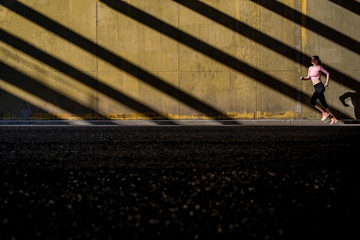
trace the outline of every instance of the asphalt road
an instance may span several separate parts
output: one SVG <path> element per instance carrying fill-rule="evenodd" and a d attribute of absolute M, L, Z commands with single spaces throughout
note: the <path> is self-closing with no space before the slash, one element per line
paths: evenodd
<path fill-rule="evenodd" d="M 324 239 L 332 237 L 345 239 L 358 231 L 360 207 L 359 155 L 360 151 L 360 127 L 348 126 L 335 127 L 321 126 L 132 126 L 36 126 L 0 126 L 0 239 L 147 239 L 151 238 L 164 239 L 243 239 Z"/>

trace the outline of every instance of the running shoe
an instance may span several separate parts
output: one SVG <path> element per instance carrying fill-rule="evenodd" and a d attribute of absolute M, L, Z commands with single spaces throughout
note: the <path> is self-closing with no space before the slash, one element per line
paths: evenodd
<path fill-rule="evenodd" d="M 331 119 L 330 125 L 331 125 L 337 122 L 337 119 L 335 117 Z"/>
<path fill-rule="evenodd" d="M 325 112 L 326 113 L 322 113 L 322 117 L 321 121 L 327 120 L 326 119 L 329 115 L 329 113 Z"/>

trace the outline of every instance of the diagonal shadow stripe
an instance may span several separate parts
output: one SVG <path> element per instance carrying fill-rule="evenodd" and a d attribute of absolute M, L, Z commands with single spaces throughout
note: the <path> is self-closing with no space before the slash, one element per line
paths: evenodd
<path fill-rule="evenodd" d="M 199 1 L 195 0 L 172 0 L 206 17 L 252 40 L 257 42 L 270 49 L 290 59 L 300 63 L 304 66 L 308 67 L 311 62 L 311 56 L 302 53 L 302 52 L 292 48 L 285 44 L 233 18 L 216 9 L 213 8 Z M 356 80 L 348 76 L 329 66 L 326 66 L 326 68 L 331 74 L 331 78 L 335 81 L 347 87 L 355 90 L 360 88 L 360 83 Z"/>
<path fill-rule="evenodd" d="M 0 61 L 0 71 L 8 74 L 1 74 L 1 79 L 38 97 L 46 101 L 62 108 L 73 114 L 78 117 L 83 118 L 83 114 L 93 114 L 102 118 L 105 118 L 105 116 L 101 116 L 93 110 L 76 102 L 61 94 L 47 87 L 39 82 L 33 78 L 19 71 L 3 62 Z M 9 75 L 11 73 L 16 74 L 16 77 Z M 69 108 L 70 105 L 73 108 Z"/>
<path fill-rule="evenodd" d="M 360 15 L 360 3 L 354 0 L 328 0 L 330 1 L 350 11 L 351 11 L 356 14 Z"/>
<path fill-rule="evenodd" d="M 261 71 L 243 62 L 200 40 L 186 33 L 181 31 L 170 25 L 160 20 L 133 6 L 121 1 L 105 0 L 100 0 L 110 7 L 131 18 L 183 44 L 235 70 L 246 75 L 267 86 L 289 97 L 299 101 L 306 105 L 313 107 L 310 103 L 310 96 L 299 91 L 295 88 L 288 85 Z M 332 107 L 334 113 L 341 118 L 348 118 L 350 117 L 335 108 Z"/>
<path fill-rule="evenodd" d="M 307 28 L 346 48 L 360 55 L 360 43 L 357 41 L 323 24 L 318 21 L 299 12 L 277 1 L 259 0 L 250 0 L 253 2 L 292 21 Z"/>
<path fill-rule="evenodd" d="M 5 89 L 0 89 L 4 92 L 1 93 L 1 98 L 5 96 L 3 95 L 7 95 L 8 96 L 4 98 L 6 98 L 10 97 L 13 101 L 18 101 L 25 102 L 27 106 L 32 109 L 38 109 L 42 111 L 44 111 L 50 116 L 50 119 L 55 120 L 64 120 L 55 115 L 51 113 L 47 112 L 43 109 L 30 103 L 23 99 L 22 99 Z M 3 114 L 4 113 L 0 114 L 0 121 L 3 120 L 13 120 L 13 117 L 9 117 L 5 116 L 8 115 L 7 113 Z M 64 125 L 69 125 L 69 123 L 67 123 L 64 121 Z M 20 118 L 22 118 L 20 113 Z M 0 78 L 1 80 L 1 76 Z M 25 117 L 24 119 L 26 119 Z"/>
<path fill-rule="evenodd" d="M 90 87 L 106 95 L 114 100 L 127 106 L 137 111 L 146 115 L 146 113 L 159 116 L 162 119 L 168 120 L 167 117 L 157 112 L 153 109 L 133 99 L 103 83 L 86 74 L 56 58 L 48 54 L 26 42 L 12 35 L 6 31 L 0 28 L 0 40 L 14 47 L 30 56 L 35 58 L 40 61 L 60 71 L 65 74 Z M 171 123 L 175 124 L 174 122 Z"/>
<path fill-rule="evenodd" d="M 133 76 L 172 97 L 179 100 L 187 105 L 212 118 L 215 119 L 220 116 L 225 120 L 227 115 L 209 105 L 204 103 L 192 96 L 167 83 L 163 80 L 155 76 L 123 58 L 120 57 L 102 47 L 97 45 L 91 41 L 45 16 L 25 5 L 16 1 L 14 2 L 1 2 L 0 4 L 12 11 L 22 16 L 49 31 L 63 38 L 109 63 L 118 68 L 123 70 Z M 233 123 L 237 125 L 237 122 Z"/>
<path fill-rule="evenodd" d="M 197 13 L 202 15 L 228 28 L 229 29 L 238 33 L 267 47 L 291 59 L 295 59 L 300 62 L 302 56 L 300 52 L 296 50 L 291 48 L 279 41 L 255 29 L 244 23 L 239 21 L 208 5 L 202 2 L 195 0 L 172 0 L 192 10 Z"/>

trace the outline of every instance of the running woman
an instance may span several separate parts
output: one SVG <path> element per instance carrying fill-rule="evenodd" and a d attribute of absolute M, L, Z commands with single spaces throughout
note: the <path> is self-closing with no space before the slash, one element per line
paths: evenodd
<path fill-rule="evenodd" d="M 321 65 L 321 61 L 319 57 L 317 56 L 313 56 L 311 60 L 313 66 L 309 67 L 308 72 L 308 76 L 306 77 L 301 76 L 300 80 L 312 80 L 312 84 L 314 85 L 315 91 L 310 101 L 312 105 L 322 113 L 322 117 L 321 121 L 323 121 L 327 119 L 327 117 L 332 116 L 330 124 L 332 124 L 331 125 L 337 122 L 337 120 L 330 110 L 325 99 L 324 93 L 325 91 L 325 87 L 327 87 L 329 83 L 329 72 L 324 69 Z M 324 73 L 327 77 L 325 85 L 322 83 L 321 78 L 321 73 Z M 315 102 L 318 98 L 323 107 L 322 107 Z"/>

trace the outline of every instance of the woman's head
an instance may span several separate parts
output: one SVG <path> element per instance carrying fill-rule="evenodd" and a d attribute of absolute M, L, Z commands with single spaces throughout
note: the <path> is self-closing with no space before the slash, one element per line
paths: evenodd
<path fill-rule="evenodd" d="M 320 56 L 316 56 L 316 55 L 312 57 L 311 60 L 312 64 L 321 65 L 321 61 L 319 57 Z"/>

